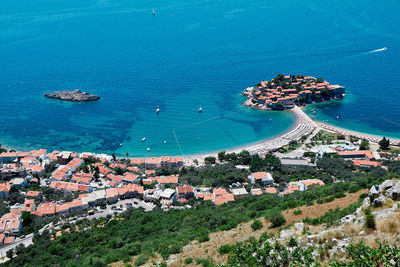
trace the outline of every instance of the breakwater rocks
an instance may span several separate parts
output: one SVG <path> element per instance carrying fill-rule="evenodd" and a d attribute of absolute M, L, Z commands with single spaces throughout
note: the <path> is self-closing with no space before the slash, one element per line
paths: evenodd
<path fill-rule="evenodd" d="M 100 96 L 92 95 L 89 94 L 85 92 L 83 92 L 78 89 L 77 89 L 73 91 L 56 91 L 52 93 L 48 93 L 44 94 L 45 97 L 55 99 L 66 101 L 75 102 L 80 102 L 95 101 L 100 99 Z"/>

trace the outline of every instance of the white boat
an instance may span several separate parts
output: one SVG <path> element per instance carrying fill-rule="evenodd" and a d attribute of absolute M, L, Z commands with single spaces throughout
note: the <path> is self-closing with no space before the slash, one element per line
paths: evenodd
<path fill-rule="evenodd" d="M 150 152 L 150 148 L 147 148 L 147 151 Z"/>
<path fill-rule="evenodd" d="M 164 140 L 164 144 L 168 143 L 166 142 L 168 141 Z"/>
<path fill-rule="evenodd" d="M 336 116 L 336 119 L 339 119 L 339 116 Z"/>
<path fill-rule="evenodd" d="M 160 108 L 157 108 L 156 111 L 156 113 L 159 113 L 160 112 Z"/>
<path fill-rule="evenodd" d="M 152 13 L 153 17 L 155 14 L 155 10 L 153 8 Z"/>
<path fill-rule="evenodd" d="M 202 111 L 202 107 L 200 106 L 198 110 L 199 113 L 203 112 Z"/>
<path fill-rule="evenodd" d="M 143 137 L 142 140 L 142 142 L 146 141 L 146 137 Z"/>

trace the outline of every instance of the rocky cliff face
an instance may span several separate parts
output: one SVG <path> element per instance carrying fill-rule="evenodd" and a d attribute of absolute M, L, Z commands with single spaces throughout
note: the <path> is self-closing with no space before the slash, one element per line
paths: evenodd
<path fill-rule="evenodd" d="M 56 91 L 52 93 L 47 93 L 43 95 L 48 98 L 56 99 L 73 102 L 81 102 L 94 101 L 100 99 L 100 96 L 92 95 L 89 94 L 85 92 L 83 92 L 78 89 L 77 89 L 73 91 Z"/>

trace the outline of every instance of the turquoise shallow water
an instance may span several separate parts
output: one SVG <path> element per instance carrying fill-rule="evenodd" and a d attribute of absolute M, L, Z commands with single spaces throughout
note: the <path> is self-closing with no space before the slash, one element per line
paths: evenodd
<path fill-rule="evenodd" d="M 345 127 L 400 138 L 399 77 L 400 20 L 397 15 L 400 5 L 397 1 L 316 1 L 256 1 L 234 0 L 211 1 L 77 0 L 2 0 L 0 7 L 0 142 L 22 149 L 40 148 L 103 152 L 134 155 L 189 154 L 218 150 L 250 143 L 277 135 L 293 126 L 294 116 L 287 112 L 262 112 L 250 110 L 240 105 L 244 99 L 239 95 L 243 89 L 263 79 L 269 79 L 280 73 L 301 73 L 322 77 L 331 82 L 346 86 L 349 96 L 346 100 L 317 108 L 316 118 Z M 102 96 L 101 101 L 90 103 L 67 103 L 46 99 L 42 95 L 47 91 L 79 88 Z M 389 49 L 383 52 L 369 52 L 385 46 Z M 161 109 L 160 115 L 154 114 L 157 106 Z M 197 110 L 201 104 L 204 110 L 200 115 Z M 156 17 L 150 14 L 155 7 Z M 145 152 L 148 146 L 152 152 Z"/>

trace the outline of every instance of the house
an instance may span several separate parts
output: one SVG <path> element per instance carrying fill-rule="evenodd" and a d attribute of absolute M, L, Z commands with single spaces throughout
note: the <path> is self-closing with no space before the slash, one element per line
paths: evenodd
<path fill-rule="evenodd" d="M 36 208 L 36 211 L 31 214 L 34 214 L 41 217 L 48 216 L 53 216 L 56 214 L 56 210 L 57 206 L 56 203 L 50 202 L 46 202 L 41 204 Z"/>
<path fill-rule="evenodd" d="M 6 236 L 9 235 L 18 235 L 22 230 L 22 220 L 20 215 L 19 214 L 7 213 L 0 218 L 0 233 L 4 233 Z"/>
<path fill-rule="evenodd" d="M 344 159 L 355 160 L 353 159 L 366 160 L 375 160 L 375 159 L 371 151 L 367 150 L 359 150 L 357 151 L 338 151 L 338 155 Z"/>
<path fill-rule="evenodd" d="M 15 241 L 15 237 L 13 236 L 8 236 L 10 237 L 5 237 L 3 244 L 6 245 L 13 244 Z"/>
<path fill-rule="evenodd" d="M 178 201 L 182 202 L 183 199 L 188 200 L 190 198 L 194 197 L 194 194 L 193 187 L 186 185 L 182 186 L 179 186 L 176 188 Z"/>
<path fill-rule="evenodd" d="M 274 194 L 278 193 L 277 189 L 274 187 L 267 187 L 266 189 L 265 187 L 265 192 L 269 194 Z"/>
<path fill-rule="evenodd" d="M 163 190 L 157 189 L 149 189 L 144 191 L 144 196 L 143 196 L 145 201 L 155 202 L 159 200 L 160 199 L 160 195 L 162 191 Z"/>
<path fill-rule="evenodd" d="M 6 183 L 0 183 L 0 199 L 7 199 L 9 197 L 9 193 L 11 188 L 11 184 L 8 182 L 4 182 Z"/>
<path fill-rule="evenodd" d="M 154 169 L 160 167 L 160 165 L 159 158 L 152 157 L 148 157 L 147 159 L 146 157 L 145 164 L 145 168 Z"/>
<path fill-rule="evenodd" d="M 13 187 L 21 187 L 19 188 L 26 187 L 28 183 L 28 182 L 27 178 L 14 178 L 9 182 L 11 183 Z"/>
<path fill-rule="evenodd" d="M 162 156 L 160 160 L 160 166 L 163 168 L 178 168 L 182 166 L 183 166 L 183 159 L 179 157 Z"/>
<path fill-rule="evenodd" d="M 22 210 L 22 211 L 29 212 L 33 212 L 35 209 L 35 200 L 33 199 L 25 199 L 24 204 Z"/>
<path fill-rule="evenodd" d="M 362 167 L 378 167 L 382 166 L 381 162 L 377 161 L 361 160 L 353 159 L 355 160 L 352 160 L 355 166 Z"/>
<path fill-rule="evenodd" d="M 0 176 L 4 179 L 10 179 L 16 177 L 22 177 L 26 176 L 26 172 L 25 168 L 20 167 L 20 165 L 16 163 L 6 163 L 8 164 L 3 164 L 0 169 Z"/>
<path fill-rule="evenodd" d="M 157 177 L 157 181 L 158 183 L 163 185 L 168 184 L 177 184 L 178 182 L 178 175 L 171 175 L 167 176 L 163 176 Z"/>
<path fill-rule="evenodd" d="M 130 160 L 130 164 L 134 166 L 139 166 L 145 163 L 145 159 L 137 158 L 133 158 Z"/>
<path fill-rule="evenodd" d="M 82 173 L 78 173 L 74 174 L 71 178 L 71 182 L 72 181 L 76 183 L 89 185 L 94 178 L 93 174 L 89 173 L 84 173 L 80 172 Z"/>
<path fill-rule="evenodd" d="M 221 205 L 229 202 L 233 202 L 234 201 L 234 197 L 233 194 L 228 194 L 230 193 L 223 195 L 219 195 L 215 197 L 214 204 L 217 205 Z"/>
<path fill-rule="evenodd" d="M 139 175 L 132 173 L 128 172 L 122 177 L 122 181 L 128 183 L 135 183 L 135 182 L 139 181 Z"/>
<path fill-rule="evenodd" d="M 75 191 L 84 192 L 92 192 L 92 187 L 84 184 L 80 184 L 67 182 L 53 181 L 50 185 L 51 188 L 62 190 L 68 192 L 77 192 Z"/>
<path fill-rule="evenodd" d="M 92 207 L 98 205 L 99 201 L 104 200 L 106 200 L 106 196 L 107 196 L 106 190 L 97 190 L 87 194 L 87 196 L 81 198 L 82 202 L 83 205 L 87 205 L 88 207 Z"/>
<path fill-rule="evenodd" d="M 250 176 L 250 181 L 253 183 L 268 184 L 272 184 L 274 181 L 271 174 L 266 172 L 255 172 L 257 173 L 252 173 Z"/>
<path fill-rule="evenodd" d="M 325 185 L 325 184 L 322 180 L 316 179 L 308 179 L 306 180 L 301 180 L 299 183 L 303 184 L 304 188 L 304 190 L 306 190 L 310 187 L 316 187 Z"/>
<path fill-rule="evenodd" d="M 67 172 L 70 170 L 66 168 L 62 168 L 60 169 L 59 169 L 54 172 L 53 173 L 49 179 L 50 182 L 55 181 L 63 181 L 69 177 L 71 175 Z"/>
<path fill-rule="evenodd" d="M 26 193 L 26 197 L 29 198 L 34 199 L 36 198 L 40 198 L 42 196 L 42 192 L 38 191 L 29 191 Z"/>
<path fill-rule="evenodd" d="M 142 196 L 144 191 L 144 187 L 136 184 L 127 184 L 120 188 L 117 188 L 120 199 L 135 198 Z"/>
<path fill-rule="evenodd" d="M 231 189 L 232 194 L 234 195 L 235 199 L 241 199 L 245 197 L 245 196 L 249 194 L 248 193 L 244 187 L 240 188 L 237 188 Z"/>
<path fill-rule="evenodd" d="M 0 164 L 3 163 L 3 164 L 15 162 L 17 161 L 17 153 L 15 152 L 2 152 L 4 153 L 0 153 Z"/>
<path fill-rule="evenodd" d="M 71 160 L 65 167 L 73 171 L 74 172 L 85 162 L 81 159 L 79 158 L 75 158 Z"/>
<path fill-rule="evenodd" d="M 118 189 L 114 188 L 108 188 L 110 189 L 106 189 L 106 201 L 110 204 L 116 203 L 118 200 L 119 196 Z"/>
<path fill-rule="evenodd" d="M 26 170 L 33 175 L 35 175 L 39 176 L 39 177 L 44 175 L 45 171 L 45 168 L 42 166 L 38 164 L 32 164 L 34 165 L 30 165 L 26 167 Z"/>
<path fill-rule="evenodd" d="M 252 193 L 250 194 L 254 196 L 258 195 L 262 195 L 263 193 L 261 189 L 259 188 L 253 188 L 254 189 L 251 189 L 250 193 Z"/>
<path fill-rule="evenodd" d="M 156 171 L 154 170 L 145 170 L 145 174 L 148 176 L 152 176 L 155 175 Z"/>
<path fill-rule="evenodd" d="M 70 160 L 72 157 L 72 152 L 64 151 L 57 154 L 57 159 L 58 163 L 63 164 L 67 164 Z"/>
<path fill-rule="evenodd" d="M 160 204 L 168 206 L 172 204 L 176 201 L 176 194 L 175 190 L 168 188 L 161 192 L 160 197 Z"/>

